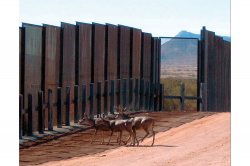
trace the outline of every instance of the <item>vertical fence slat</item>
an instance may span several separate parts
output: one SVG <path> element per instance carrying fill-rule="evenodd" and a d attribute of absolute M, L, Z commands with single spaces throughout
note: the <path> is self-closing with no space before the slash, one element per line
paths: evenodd
<path fill-rule="evenodd" d="M 43 100 L 43 93 L 44 92 L 40 91 L 38 93 L 38 130 L 40 134 L 43 134 L 44 132 L 44 115 Z"/>
<path fill-rule="evenodd" d="M 28 136 L 32 136 L 33 134 L 33 128 L 32 117 L 33 108 L 32 104 L 33 106 L 32 95 L 30 94 L 28 94 L 28 121 L 27 134 Z"/>
<path fill-rule="evenodd" d="M 78 85 L 75 85 L 74 88 L 74 123 L 77 123 L 79 119 L 79 89 Z"/>
<path fill-rule="evenodd" d="M 113 114 L 114 112 L 114 96 L 115 86 L 114 88 L 115 83 L 114 80 L 111 80 L 110 85 L 110 113 Z"/>
<path fill-rule="evenodd" d="M 155 87 L 153 83 L 151 83 L 150 86 L 150 111 L 154 111 L 154 102 L 155 104 L 154 99 L 154 94 L 155 96 L 154 91 Z"/>
<path fill-rule="evenodd" d="M 132 111 L 134 110 L 133 105 L 133 81 L 135 81 L 131 78 L 130 80 L 129 78 L 129 110 Z"/>
<path fill-rule="evenodd" d="M 149 109 L 149 81 L 146 81 L 145 84 L 145 110 L 148 111 Z"/>
<path fill-rule="evenodd" d="M 154 111 L 159 111 L 159 103 L 160 97 L 161 85 L 158 83 L 157 83 L 154 88 L 154 94 L 155 92 L 154 97 Z"/>
<path fill-rule="evenodd" d="M 107 115 L 108 113 L 108 82 L 107 79 L 104 83 L 104 95 L 103 93 L 104 101 L 104 114 Z"/>
<path fill-rule="evenodd" d="M 120 83 L 121 82 L 119 78 L 116 82 L 116 95 L 117 101 L 116 99 L 117 103 L 116 103 L 118 107 L 120 104 L 120 90 L 121 92 Z"/>
<path fill-rule="evenodd" d="M 70 120 L 73 120 L 74 116 L 74 110 L 73 112 L 74 107 L 74 103 L 70 101 L 74 99 L 74 90 L 73 88 L 77 79 L 76 74 L 76 58 L 75 53 L 76 49 L 75 44 L 76 46 L 76 26 L 72 24 L 61 22 L 61 28 L 62 32 L 61 41 L 61 79 L 61 84 L 62 88 L 67 90 L 67 86 L 73 89 L 71 93 L 70 94 L 70 99 L 68 103 L 70 105 L 66 105 L 66 109 L 64 106 L 62 111 L 67 113 L 62 115 L 65 115 L 69 117 L 64 117 L 66 121 L 65 120 L 65 124 L 69 125 L 70 124 Z M 63 93 L 64 101 L 66 96 L 67 98 L 67 91 L 65 96 Z M 70 113 L 72 115 L 67 115 Z"/>
<path fill-rule="evenodd" d="M 27 105 L 28 105 L 27 101 L 28 94 L 32 94 L 32 104 L 33 106 L 31 115 L 30 119 L 32 119 L 31 126 L 32 124 L 32 129 L 33 131 L 37 131 L 38 121 L 37 116 L 38 118 L 38 111 L 35 111 L 37 106 L 38 106 L 38 91 L 42 89 L 42 64 L 43 56 L 42 58 L 43 47 L 42 49 L 43 43 L 43 27 L 41 26 L 30 24 L 23 23 L 22 26 L 24 29 L 24 37 L 23 35 L 24 46 L 23 55 L 24 55 L 23 59 L 24 65 L 23 81 L 24 88 L 23 86 L 24 94 L 24 108 L 27 109 Z M 29 134 L 31 134 L 31 127 L 29 130 Z"/>
<path fill-rule="evenodd" d="M 144 109 L 144 81 L 142 78 L 140 81 L 140 108 L 138 109 Z"/>
<path fill-rule="evenodd" d="M 127 90 L 127 80 L 125 79 L 123 79 L 123 88 L 122 92 L 123 96 L 123 107 L 125 108 L 127 105 L 127 99 L 126 101 L 127 98 L 127 94 L 126 96 L 127 92 L 126 94 Z"/>
<path fill-rule="evenodd" d="M 201 99 L 202 103 L 201 101 L 201 106 L 200 106 L 203 112 L 206 112 L 207 111 L 206 107 L 207 109 L 207 102 L 206 97 L 204 97 L 206 94 L 207 86 L 206 88 L 206 83 L 201 83 L 200 88 L 200 95 Z"/>
<path fill-rule="evenodd" d="M 22 128 L 23 124 L 22 118 L 23 116 L 23 95 L 20 94 L 19 97 L 19 139 L 22 139 L 23 132 Z"/>
<path fill-rule="evenodd" d="M 86 111 L 86 85 L 82 85 L 82 111 L 81 118 L 83 118 Z"/>
<path fill-rule="evenodd" d="M 135 105 L 134 108 L 135 106 L 135 111 L 139 111 L 139 79 L 136 79 L 135 82 Z"/>
<path fill-rule="evenodd" d="M 59 87 L 57 89 L 57 127 L 60 128 L 62 127 L 62 89 L 63 88 Z"/>
<path fill-rule="evenodd" d="M 98 118 L 100 114 L 101 116 L 101 96 L 102 98 L 101 91 L 101 82 L 98 82 L 97 85 L 97 91 L 96 95 L 97 103 L 97 116 Z"/>
<path fill-rule="evenodd" d="M 50 88 L 48 91 L 48 129 L 49 131 L 53 131 L 53 114 L 52 99 L 52 94 L 53 96 L 52 91 Z"/>
<path fill-rule="evenodd" d="M 66 105 L 65 120 L 65 124 L 66 126 L 70 126 L 70 107 L 71 103 L 70 96 L 70 88 L 68 85 L 66 88 Z"/>
<path fill-rule="evenodd" d="M 90 110 L 89 108 L 90 112 L 89 113 L 90 117 L 94 117 L 94 83 L 91 83 L 90 86 L 90 94 L 89 99 L 90 105 L 89 103 L 90 106 Z"/>

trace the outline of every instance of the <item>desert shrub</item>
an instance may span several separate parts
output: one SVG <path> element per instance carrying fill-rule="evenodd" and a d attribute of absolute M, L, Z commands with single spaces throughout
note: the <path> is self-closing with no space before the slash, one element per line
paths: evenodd
<path fill-rule="evenodd" d="M 180 88 L 182 83 L 186 84 L 185 85 L 185 96 L 197 96 L 197 80 L 195 79 L 186 79 L 168 78 L 162 78 L 161 81 L 162 84 L 164 84 L 164 95 L 171 96 L 179 96 L 180 94 Z M 164 109 L 166 109 L 168 111 L 175 111 L 180 110 L 180 101 L 177 99 L 164 99 Z M 197 101 L 195 100 L 185 100 L 185 110 L 190 111 L 197 110 Z"/>

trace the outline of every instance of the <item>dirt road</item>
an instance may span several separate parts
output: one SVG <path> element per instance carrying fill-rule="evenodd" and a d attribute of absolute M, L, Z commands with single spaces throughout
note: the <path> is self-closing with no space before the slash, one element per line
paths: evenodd
<path fill-rule="evenodd" d="M 128 166 L 132 165 L 141 166 L 152 166 L 156 165 L 171 166 L 185 166 L 189 165 L 200 166 L 208 165 L 219 166 L 230 166 L 230 113 L 203 114 L 203 118 L 201 118 L 201 114 L 197 113 L 168 117 L 168 120 L 160 119 L 161 123 L 158 122 L 156 129 L 165 128 L 161 124 L 169 124 L 170 120 L 186 123 L 167 130 L 162 130 L 156 134 L 155 144 L 153 147 L 147 146 L 151 144 L 152 137 L 145 139 L 143 143 L 141 143 L 139 147 L 127 147 L 123 146 L 119 147 L 115 144 L 108 149 L 104 147 L 108 145 L 102 145 L 98 144 L 94 145 L 98 149 L 105 149 L 101 152 L 90 154 L 82 153 L 89 150 L 83 148 L 74 151 L 74 148 L 67 152 L 75 155 L 65 158 L 61 158 L 56 161 L 51 159 L 53 155 L 47 155 L 47 162 L 39 160 L 42 166 L 68 166 L 75 165 L 73 166 L 81 165 L 96 166 L 103 165 L 114 166 L 118 165 L 121 166 L 125 165 Z M 21 165 L 39 164 L 31 160 L 35 160 L 38 162 L 34 156 L 28 161 L 25 155 L 30 154 L 38 150 L 39 147 L 33 148 L 21 151 Z M 50 150 L 48 149 L 53 144 L 40 147 L 40 156 L 43 156 L 42 152 L 44 152 L 43 148 L 47 148 L 48 154 L 52 154 L 55 150 L 61 155 L 66 153 L 58 150 L 57 146 L 53 146 Z M 64 142 L 67 148 L 68 144 Z M 69 140 L 65 138 L 66 142 Z"/>

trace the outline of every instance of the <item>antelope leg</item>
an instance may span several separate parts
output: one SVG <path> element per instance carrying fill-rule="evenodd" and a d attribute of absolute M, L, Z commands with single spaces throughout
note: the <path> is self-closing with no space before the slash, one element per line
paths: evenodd
<path fill-rule="evenodd" d="M 122 135 L 122 131 L 120 131 L 120 134 L 119 145 L 121 144 Z"/>
<path fill-rule="evenodd" d="M 151 145 L 152 147 L 154 145 L 155 135 L 155 133 L 152 129 L 153 137 L 153 141 Z"/>
<path fill-rule="evenodd" d="M 145 130 L 146 134 L 142 139 L 141 141 L 142 143 L 144 139 L 149 135 L 149 131 L 147 130 Z"/>
<path fill-rule="evenodd" d="M 110 144 L 110 141 L 113 134 L 113 130 L 112 130 L 109 140 L 108 144 Z"/>
<path fill-rule="evenodd" d="M 101 144 L 105 143 L 104 142 L 104 131 L 102 131 L 102 143 Z"/>
<path fill-rule="evenodd" d="M 95 130 L 95 132 L 92 138 L 91 144 L 92 144 L 97 133 L 97 130 Z"/>
<path fill-rule="evenodd" d="M 131 138 L 131 135 L 132 131 L 128 133 L 130 134 L 128 138 L 124 143 L 126 145 Z M 132 141 L 131 140 L 131 142 L 132 142 Z"/>
<path fill-rule="evenodd" d="M 119 141 L 119 133 L 117 131 L 117 144 Z"/>

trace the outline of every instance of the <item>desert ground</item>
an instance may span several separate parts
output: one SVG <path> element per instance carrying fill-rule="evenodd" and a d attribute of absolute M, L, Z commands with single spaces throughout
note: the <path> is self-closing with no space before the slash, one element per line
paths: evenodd
<path fill-rule="evenodd" d="M 147 114 L 156 120 L 155 130 L 156 132 L 155 143 L 153 147 L 151 147 L 152 137 L 147 138 L 138 146 L 119 146 L 115 141 L 116 136 L 112 137 L 112 141 L 111 145 L 101 145 L 101 133 L 92 146 L 89 142 L 94 130 L 87 130 L 60 138 L 43 144 L 28 148 L 20 149 L 20 165 L 65 166 L 77 165 L 82 166 L 82 165 L 95 166 L 103 165 L 114 166 L 119 165 L 134 166 L 187 166 L 191 165 L 200 166 L 230 166 L 230 113 L 191 112 L 157 112 Z M 138 138 L 142 138 L 144 134 L 141 130 L 138 134 Z M 105 135 L 105 140 L 107 144 L 109 136 L 108 131 Z"/>

